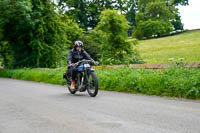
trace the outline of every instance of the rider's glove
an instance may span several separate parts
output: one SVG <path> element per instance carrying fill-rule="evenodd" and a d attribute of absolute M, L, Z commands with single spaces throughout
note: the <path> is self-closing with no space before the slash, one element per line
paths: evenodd
<path fill-rule="evenodd" d="M 99 65 L 99 62 L 98 61 L 94 61 L 94 65 Z"/>
<path fill-rule="evenodd" d="M 72 63 L 68 66 L 73 67 L 76 65 L 73 63 Z"/>

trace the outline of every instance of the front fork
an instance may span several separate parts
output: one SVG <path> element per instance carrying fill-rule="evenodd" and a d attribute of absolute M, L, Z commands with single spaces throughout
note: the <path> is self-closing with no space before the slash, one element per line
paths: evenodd
<path fill-rule="evenodd" d="M 91 72 L 87 70 L 86 69 L 83 76 L 80 72 L 77 76 L 77 83 L 76 83 L 78 90 L 82 91 L 88 88 L 89 84 L 89 76 Z"/>
<path fill-rule="evenodd" d="M 88 77 L 84 75 L 83 76 L 80 72 L 77 76 L 77 83 L 76 84 L 79 91 L 83 91 L 85 87 L 84 88 L 85 82 L 85 77 Z"/>
<path fill-rule="evenodd" d="M 86 88 L 88 88 L 90 84 L 89 82 L 89 78 L 91 71 L 87 70 L 86 72 L 85 70 L 85 82 Z"/>

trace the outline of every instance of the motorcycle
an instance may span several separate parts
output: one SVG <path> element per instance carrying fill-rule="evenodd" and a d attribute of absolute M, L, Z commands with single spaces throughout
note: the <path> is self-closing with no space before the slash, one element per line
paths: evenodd
<path fill-rule="evenodd" d="M 78 70 L 75 81 L 75 90 L 72 90 L 71 87 L 71 80 L 72 82 L 71 74 L 67 74 L 66 78 L 67 80 L 67 85 L 68 89 L 71 94 L 75 94 L 77 91 L 82 92 L 86 91 L 86 89 L 88 93 L 91 97 L 95 97 L 97 95 L 98 91 L 98 79 L 95 73 L 93 67 L 92 69 L 91 64 L 94 64 L 93 61 L 89 60 L 82 60 L 74 64 L 74 67 Z M 97 62 L 96 66 L 98 64 Z"/>

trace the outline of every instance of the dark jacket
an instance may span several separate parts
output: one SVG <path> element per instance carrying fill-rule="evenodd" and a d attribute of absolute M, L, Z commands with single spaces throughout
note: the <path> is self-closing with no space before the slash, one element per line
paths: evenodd
<path fill-rule="evenodd" d="M 86 59 L 94 61 L 87 52 L 83 49 L 80 51 L 79 51 L 74 48 L 75 49 L 72 49 L 68 55 L 67 59 L 68 65 L 72 63 L 75 63 L 81 60 Z"/>

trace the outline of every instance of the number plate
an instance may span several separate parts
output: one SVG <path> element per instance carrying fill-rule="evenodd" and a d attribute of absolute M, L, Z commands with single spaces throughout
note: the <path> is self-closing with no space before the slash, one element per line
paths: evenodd
<path fill-rule="evenodd" d="M 90 67 L 90 64 L 84 64 L 85 69 L 86 68 Z"/>

